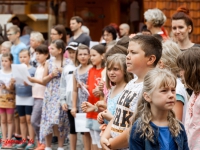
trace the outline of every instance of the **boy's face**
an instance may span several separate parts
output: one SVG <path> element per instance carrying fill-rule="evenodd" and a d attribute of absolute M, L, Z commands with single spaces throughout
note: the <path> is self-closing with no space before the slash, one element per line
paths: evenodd
<path fill-rule="evenodd" d="M 128 54 L 126 58 L 127 71 L 131 73 L 133 73 L 137 75 L 140 75 L 143 71 L 144 70 L 148 67 L 147 66 L 148 57 L 145 57 L 145 52 L 142 50 L 140 45 L 136 42 L 131 41 L 130 43 L 129 41 L 128 51 L 127 49 L 128 53 Z"/>
<path fill-rule="evenodd" d="M 74 62 L 75 61 L 75 57 L 76 51 L 71 49 L 68 50 L 69 58 Z"/>
<path fill-rule="evenodd" d="M 1 46 L 1 54 L 10 53 L 10 49 L 7 48 L 3 46 Z"/>
<path fill-rule="evenodd" d="M 18 40 L 20 33 L 18 31 L 17 33 L 12 30 L 11 30 L 7 32 L 7 36 L 10 42 L 11 41 L 13 44 L 16 40 L 17 38 Z"/>

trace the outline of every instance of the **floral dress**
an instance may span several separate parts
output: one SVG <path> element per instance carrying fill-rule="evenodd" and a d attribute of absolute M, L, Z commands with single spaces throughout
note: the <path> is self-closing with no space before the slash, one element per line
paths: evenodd
<path fill-rule="evenodd" d="M 61 75 L 59 75 L 51 80 L 46 86 L 43 103 L 41 120 L 40 129 L 40 142 L 44 143 L 45 137 L 46 136 L 54 132 L 52 127 L 55 125 L 58 125 L 58 129 L 60 133 L 60 136 L 65 136 L 66 138 L 69 132 L 69 122 L 67 112 L 63 111 L 61 107 L 59 99 L 60 99 L 59 94 L 60 93 L 59 89 L 60 85 L 60 81 Z M 52 58 L 46 62 L 50 63 L 49 64 L 48 68 L 49 72 L 48 71 L 49 75 L 53 70 L 53 58 Z M 68 63 L 66 62 L 64 65 L 65 65 Z"/>
<path fill-rule="evenodd" d="M 81 105 L 83 102 L 88 100 L 88 95 L 86 91 L 85 92 L 83 88 L 78 88 L 78 111 L 79 113 L 83 113 L 82 108 L 81 110 Z M 88 77 L 88 70 L 87 72 L 83 74 L 79 74 L 78 72 L 79 68 L 78 67 L 75 71 L 75 78 L 77 82 L 80 82 L 86 84 Z"/>

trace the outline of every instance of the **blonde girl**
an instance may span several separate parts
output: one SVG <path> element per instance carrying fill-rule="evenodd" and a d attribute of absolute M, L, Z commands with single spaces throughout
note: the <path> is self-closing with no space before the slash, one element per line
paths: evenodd
<path fill-rule="evenodd" d="M 193 48 L 190 48 L 186 51 L 181 54 L 177 59 L 177 64 L 184 72 L 184 78 L 187 86 L 193 90 L 193 93 L 189 100 L 187 107 L 186 114 L 185 122 L 185 126 L 188 138 L 188 143 L 189 147 L 191 150 L 195 150 L 199 149 L 200 145 L 200 123 L 199 125 L 200 119 L 200 72 L 200 48 L 196 47 L 191 47 Z"/>
<path fill-rule="evenodd" d="M 2 144 L 3 142 L 2 148 L 8 148 L 12 149 L 12 144 L 13 144 L 11 140 L 12 136 L 13 126 L 13 121 L 15 106 L 15 93 L 14 89 L 10 89 L 9 87 L 14 85 L 10 85 L 10 81 L 12 77 L 12 71 L 11 66 L 13 59 L 13 58 L 12 54 L 8 53 L 4 53 L 1 58 L 2 70 L 0 70 L 0 107 L 1 125 L 1 129 L 3 138 L 2 139 Z"/>
<path fill-rule="evenodd" d="M 177 57 L 181 54 L 181 50 L 179 49 L 177 44 L 171 41 L 165 41 L 167 42 L 163 43 L 163 47 L 162 56 L 160 61 L 158 64 L 159 67 L 161 68 L 165 68 L 172 72 L 175 76 L 177 76 L 176 96 L 176 100 L 177 100 L 173 109 L 175 113 L 177 119 L 183 123 L 184 123 L 185 117 L 186 108 L 188 99 L 187 97 L 187 93 L 183 84 L 180 78 L 178 78 L 178 73 L 179 75 L 180 70 L 177 65 L 176 63 Z"/>
<path fill-rule="evenodd" d="M 186 133 L 184 127 L 175 117 L 173 110 L 172 110 L 175 104 L 176 98 L 176 91 L 175 93 L 176 85 L 176 77 L 172 73 L 167 70 L 157 68 L 148 72 L 144 79 L 142 95 L 141 98 L 138 102 L 137 110 L 133 121 L 134 123 L 131 130 L 129 141 L 129 150 L 141 150 L 158 149 L 162 150 L 166 149 L 175 150 L 179 149 L 182 150 L 189 150 L 188 146 Z"/>
<path fill-rule="evenodd" d="M 40 142 L 43 143 L 45 138 L 45 143 L 46 145 L 45 150 L 51 150 L 51 144 L 53 129 L 54 133 L 59 132 L 58 141 L 58 150 L 64 150 L 63 145 L 65 137 L 67 136 L 69 125 L 67 113 L 64 111 L 62 111 L 59 99 L 60 97 L 59 93 L 60 81 L 62 70 L 65 65 L 66 65 L 66 61 L 63 57 L 63 55 L 65 51 L 65 45 L 63 41 L 61 40 L 56 40 L 51 43 L 50 48 L 50 53 L 53 57 L 46 61 L 44 69 L 43 80 L 43 84 L 47 85 L 46 86 L 43 102 L 41 121 L 40 132 Z"/>

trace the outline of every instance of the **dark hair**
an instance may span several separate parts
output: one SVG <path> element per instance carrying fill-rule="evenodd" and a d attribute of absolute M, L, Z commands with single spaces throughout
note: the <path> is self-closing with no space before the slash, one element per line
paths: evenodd
<path fill-rule="evenodd" d="M 116 54 L 122 54 L 127 55 L 127 48 L 123 47 L 125 46 L 117 45 L 115 45 L 105 53 L 105 57 L 104 57 L 107 62 L 107 59 L 108 57 L 113 55 Z"/>
<path fill-rule="evenodd" d="M 161 57 L 162 53 L 162 43 L 156 38 L 152 36 L 148 35 L 137 35 L 130 39 L 130 42 L 135 42 L 139 44 L 141 48 L 145 53 L 145 57 L 152 55 L 155 55 L 156 59 L 154 63 L 154 66 L 156 66 Z"/>
<path fill-rule="evenodd" d="M 20 21 L 18 17 L 16 16 L 12 18 L 11 21 L 17 20 Z"/>
<path fill-rule="evenodd" d="M 102 31 L 102 37 L 105 31 L 107 31 L 107 32 L 112 34 L 113 40 L 116 40 L 117 36 L 117 32 L 115 28 L 112 26 L 111 25 L 104 27 L 104 29 Z"/>
<path fill-rule="evenodd" d="M 1 57 L 8 57 L 8 58 L 12 63 L 13 61 L 13 55 L 10 53 L 5 53 L 1 55 L 3 56 Z"/>
<path fill-rule="evenodd" d="M 65 29 L 66 31 L 66 35 L 69 35 L 71 38 L 73 35 L 73 34 L 70 28 L 66 27 Z"/>
<path fill-rule="evenodd" d="M 129 42 L 129 37 L 127 36 L 123 36 L 119 41 L 118 40 L 116 44 L 119 45 L 124 46 L 127 50 Z"/>
<path fill-rule="evenodd" d="M 191 47 L 179 55 L 177 59 L 177 63 L 178 67 L 184 70 L 184 78 L 187 85 L 187 86 L 193 90 L 195 94 L 199 94 L 200 92 L 200 59 L 200 48 L 198 47 Z"/>
<path fill-rule="evenodd" d="M 59 35 L 63 34 L 62 35 L 62 38 L 61 38 L 65 44 L 66 42 L 66 31 L 64 26 L 59 24 L 55 26 L 51 29 L 53 29 L 56 30 Z"/>
<path fill-rule="evenodd" d="M 147 29 L 147 26 L 145 25 L 143 26 L 142 27 L 141 32 L 150 32 L 151 34 L 151 31 Z"/>
<path fill-rule="evenodd" d="M 83 19 L 81 17 L 77 16 L 73 16 L 70 20 L 76 20 L 77 23 L 81 23 L 81 27 L 83 24 Z"/>
<path fill-rule="evenodd" d="M 35 52 L 39 52 L 37 53 L 42 54 L 48 55 L 47 59 L 51 58 L 50 57 L 48 46 L 47 46 L 43 44 L 40 45 L 35 48 Z"/>
<path fill-rule="evenodd" d="M 163 41 L 163 39 L 161 35 L 159 34 L 153 34 L 152 36 L 156 38 L 161 42 Z"/>
<path fill-rule="evenodd" d="M 78 55 L 79 51 L 84 49 L 85 50 L 86 49 L 89 55 L 90 53 L 90 51 L 88 46 L 83 44 L 80 44 L 77 49 L 75 59 L 75 64 L 76 66 L 80 65 L 80 63 L 77 57 L 78 57 Z M 90 62 L 89 60 L 88 65 Z"/>
<path fill-rule="evenodd" d="M 98 54 L 103 55 L 105 52 L 105 46 L 101 44 L 99 44 L 94 46 L 90 49 L 92 50 L 92 49 L 96 51 L 98 52 L 96 53 L 100 53 Z M 102 68 L 105 67 L 105 61 L 103 58 L 101 65 Z"/>
<path fill-rule="evenodd" d="M 193 31 L 193 22 L 190 16 L 189 15 L 189 10 L 186 8 L 182 6 L 180 6 L 177 10 L 175 14 L 172 16 L 172 20 L 184 20 L 187 26 L 191 26 L 192 28 L 190 33 L 189 33 L 190 35 Z"/>

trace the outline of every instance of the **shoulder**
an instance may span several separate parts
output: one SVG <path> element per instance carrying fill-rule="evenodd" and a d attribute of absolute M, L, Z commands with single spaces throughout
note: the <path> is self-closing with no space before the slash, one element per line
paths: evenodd
<path fill-rule="evenodd" d="M 82 36 L 80 37 L 88 40 L 91 40 L 90 36 L 86 35 L 88 34 L 83 33 L 79 36 Z"/>
<path fill-rule="evenodd" d="M 27 47 L 24 43 L 20 42 L 18 45 L 18 47 L 23 48 L 27 48 Z"/>
<path fill-rule="evenodd" d="M 200 44 L 193 43 L 195 44 L 191 47 L 200 47 Z"/>

